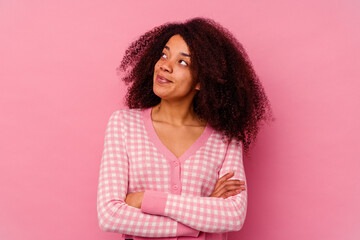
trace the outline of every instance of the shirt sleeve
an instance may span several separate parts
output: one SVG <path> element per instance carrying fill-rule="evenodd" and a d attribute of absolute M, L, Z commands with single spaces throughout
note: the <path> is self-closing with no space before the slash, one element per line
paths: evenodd
<path fill-rule="evenodd" d="M 99 227 L 102 231 L 113 232 L 136 236 L 147 237 L 170 237 L 185 236 L 198 237 L 200 232 L 175 220 L 165 216 L 160 216 L 144 213 L 139 209 L 126 204 L 125 199 L 127 194 L 128 184 L 128 159 L 125 145 L 123 140 L 122 125 L 122 116 L 120 111 L 115 111 L 109 119 L 105 133 L 104 147 L 101 160 L 97 196 L 97 210 Z"/>
<path fill-rule="evenodd" d="M 219 233 L 233 231 L 239 231 L 242 227 L 245 220 L 247 208 L 247 190 L 243 190 L 239 194 L 226 198 L 182 196 L 169 193 L 146 190 L 144 194 L 141 210 L 145 213 L 169 217 L 199 231 L 214 233 Z M 219 173 L 220 177 L 234 170 L 234 176 L 229 179 L 239 179 L 245 181 L 245 186 L 247 186 L 243 164 L 242 147 L 242 141 L 238 145 L 234 139 L 228 145 L 227 152 Z"/>

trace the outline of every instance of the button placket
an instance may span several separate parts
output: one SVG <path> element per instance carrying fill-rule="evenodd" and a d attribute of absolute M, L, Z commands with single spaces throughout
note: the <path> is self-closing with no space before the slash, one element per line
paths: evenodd
<path fill-rule="evenodd" d="M 172 193 L 180 195 L 181 190 L 180 177 L 180 163 L 177 158 L 172 161 L 173 174 L 174 174 L 172 178 L 172 182 L 171 191 Z"/>

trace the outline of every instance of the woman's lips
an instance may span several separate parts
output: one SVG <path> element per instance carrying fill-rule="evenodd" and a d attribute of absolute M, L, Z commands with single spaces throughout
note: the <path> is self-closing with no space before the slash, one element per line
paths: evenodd
<path fill-rule="evenodd" d="M 167 83 L 171 83 L 172 82 L 163 77 L 159 75 L 157 75 L 156 80 L 157 82 L 163 84 Z"/>

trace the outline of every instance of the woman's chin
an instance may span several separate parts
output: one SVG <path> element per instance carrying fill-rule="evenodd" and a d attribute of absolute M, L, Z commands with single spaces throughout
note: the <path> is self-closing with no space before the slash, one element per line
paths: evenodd
<path fill-rule="evenodd" d="M 169 96 L 169 94 L 167 92 L 156 89 L 153 89 L 154 94 L 160 98 L 166 100 Z"/>

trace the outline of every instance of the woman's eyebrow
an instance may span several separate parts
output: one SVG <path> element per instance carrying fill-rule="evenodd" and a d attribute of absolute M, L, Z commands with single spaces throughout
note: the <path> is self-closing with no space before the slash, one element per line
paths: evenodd
<path fill-rule="evenodd" d="M 180 52 L 180 54 L 186 57 L 190 57 L 190 55 L 186 53 Z M 168 50 L 170 50 L 170 47 L 166 46 L 164 48 Z"/>

